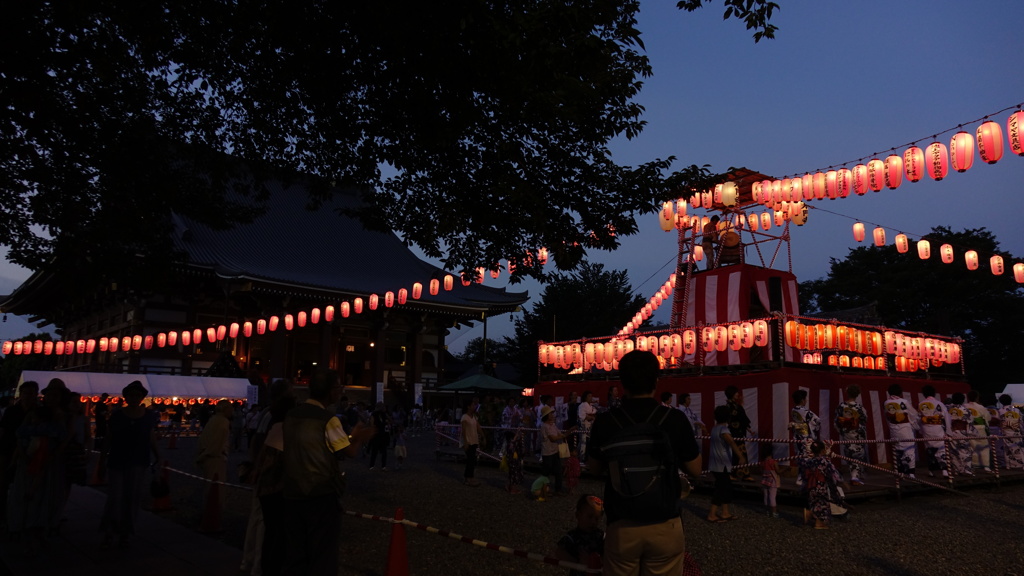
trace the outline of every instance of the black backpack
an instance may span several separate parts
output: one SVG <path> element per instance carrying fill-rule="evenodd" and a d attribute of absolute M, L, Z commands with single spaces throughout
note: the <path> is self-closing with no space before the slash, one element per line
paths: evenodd
<path fill-rule="evenodd" d="M 660 522 L 678 515 L 681 485 L 676 459 L 669 436 L 661 427 L 672 409 L 658 405 L 644 421 L 637 423 L 621 408 L 610 410 L 609 415 L 619 428 L 601 448 L 602 457 L 607 464 L 610 484 L 615 494 L 606 499 L 610 517 L 645 522 Z"/>

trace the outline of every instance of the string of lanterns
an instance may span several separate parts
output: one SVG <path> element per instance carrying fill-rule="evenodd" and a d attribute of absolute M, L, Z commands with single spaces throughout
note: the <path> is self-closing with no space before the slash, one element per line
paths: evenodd
<path fill-rule="evenodd" d="M 627 336 L 632 333 L 646 321 L 663 303 L 669 299 L 673 292 L 676 278 L 676 274 L 672 273 L 669 278 L 649 300 L 617 334 L 619 336 Z"/>
<path fill-rule="evenodd" d="M 834 350 L 854 352 L 865 356 L 832 355 L 828 357 L 828 365 L 881 370 L 886 370 L 886 358 L 882 354 L 895 355 L 895 369 L 909 372 L 960 362 L 962 349 L 959 343 L 930 335 L 913 335 L 891 330 L 880 331 L 830 323 L 803 324 L 796 320 L 789 320 L 784 325 L 785 344 L 794 349 L 808 351 L 802 355 L 803 363 L 822 364 L 822 350 Z"/>
<path fill-rule="evenodd" d="M 415 282 L 410 289 L 403 288 L 380 295 L 375 293 L 369 294 L 366 299 L 358 297 L 340 302 L 338 306 L 331 305 L 257 319 L 253 321 L 235 322 L 214 327 L 184 329 L 179 331 L 160 332 L 154 335 L 140 335 L 59 341 L 28 340 L 22 341 L 4 341 L 0 353 L 19 355 L 38 354 L 51 355 L 91 354 L 95 352 L 126 352 L 168 347 L 198 345 L 204 342 L 215 343 L 229 338 L 250 337 L 276 331 L 282 326 L 288 331 L 324 321 L 330 323 L 338 316 L 345 318 L 361 314 L 365 311 L 404 305 L 411 299 L 419 300 L 423 295 L 425 289 L 429 295 L 437 295 L 441 290 L 450 291 L 454 288 L 455 276 L 447 273 L 442 279 L 434 278 L 427 283 Z M 480 267 L 471 275 L 461 274 L 461 284 L 466 287 L 473 283 L 483 283 L 486 268 Z M 546 265 L 548 258 L 547 248 L 539 248 L 536 256 L 540 265 Z M 500 264 L 491 270 L 491 278 L 497 278 L 500 272 Z M 514 269 L 514 263 L 508 260 L 507 267 L 510 274 Z"/>

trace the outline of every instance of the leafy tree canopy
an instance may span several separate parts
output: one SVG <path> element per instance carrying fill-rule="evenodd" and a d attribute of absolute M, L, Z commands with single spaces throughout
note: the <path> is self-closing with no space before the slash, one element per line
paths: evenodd
<path fill-rule="evenodd" d="M 1024 292 L 1010 274 L 992 275 L 988 256 L 1001 253 L 1006 263 L 1012 261 L 1012 255 L 1000 252 L 997 238 L 985 228 L 971 229 L 956 232 L 939 225 L 924 237 L 931 243 L 932 257 L 925 261 L 912 254 L 899 254 L 894 246 L 852 248 L 845 260 L 832 259 L 826 278 L 802 282 L 800 286 L 801 306 L 810 313 L 844 310 L 874 303 L 883 324 L 889 327 L 963 338 L 965 365 L 970 381 L 977 387 L 1020 380 L 1019 351 L 1024 348 Z M 965 250 L 976 250 L 980 256 L 980 268 L 970 272 L 963 263 Z M 954 247 L 956 259 L 952 264 L 943 264 L 938 256 L 939 246 L 947 243 Z"/>
<path fill-rule="evenodd" d="M 527 0 L 431 2 L 328 2 L 305 0 L 113 2 L 86 0 L 73 2 L 5 2 L 0 5 L 0 217 L 10 260 L 34 270 L 52 261 L 99 280 L 114 281 L 149 262 L 153 274 L 167 261 L 171 211 L 217 226 L 229 226 L 252 215 L 222 193 L 244 173 L 261 177 L 301 172 L 315 177 L 313 206 L 334 186 L 361 191 L 366 205 L 356 213 L 370 228 L 390 229 L 455 270 L 494 265 L 501 258 L 519 259 L 516 275 L 541 275 L 539 264 L 527 252 L 547 246 L 561 268 L 573 268 L 589 249 L 609 249 L 637 229 L 635 215 L 654 210 L 661 199 L 707 184 L 707 169 L 692 166 L 667 175 L 673 158 L 655 159 L 635 167 L 615 163 L 607 145 L 616 136 L 634 137 L 643 129 L 642 107 L 633 100 L 651 69 L 636 24 L 639 0 Z M 726 17 L 744 21 L 757 40 L 774 35 L 768 20 L 776 4 L 762 0 L 723 0 Z M 686 11 L 701 7 L 702 0 L 679 2 Z"/>
<path fill-rule="evenodd" d="M 470 340 L 466 345 L 462 353 L 455 356 L 460 360 L 467 363 L 481 364 L 485 359 L 497 363 L 508 363 L 516 361 L 518 349 L 517 343 L 506 336 L 500 341 L 487 338 L 486 343 L 486 355 L 484 351 L 484 338 L 478 337 Z"/>

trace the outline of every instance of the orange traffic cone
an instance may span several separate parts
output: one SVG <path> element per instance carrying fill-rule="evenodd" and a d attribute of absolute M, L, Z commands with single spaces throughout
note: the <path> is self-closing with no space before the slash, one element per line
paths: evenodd
<path fill-rule="evenodd" d="M 399 522 L 392 524 L 392 531 L 386 567 L 384 572 L 385 576 L 409 576 L 409 567 L 406 540 L 405 525 Z M 395 520 L 402 521 L 404 517 L 402 508 L 397 508 L 395 515 Z"/>
<path fill-rule="evenodd" d="M 199 530 L 204 533 L 219 533 L 223 532 L 221 522 L 221 512 L 219 478 L 219 474 L 214 474 L 213 479 L 208 490 L 204 511 Z"/>
<path fill-rule="evenodd" d="M 153 500 L 151 511 L 158 512 L 170 511 L 174 509 L 170 499 L 168 463 L 165 459 L 163 463 L 162 472 L 160 481 L 155 480 L 151 489 Z"/>

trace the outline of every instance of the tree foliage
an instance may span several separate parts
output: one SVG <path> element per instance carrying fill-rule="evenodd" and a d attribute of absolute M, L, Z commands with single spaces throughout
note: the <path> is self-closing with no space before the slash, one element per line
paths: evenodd
<path fill-rule="evenodd" d="M 468 363 L 480 364 L 487 360 L 497 363 L 513 363 L 517 360 L 518 348 L 516 342 L 506 337 L 499 341 L 488 338 L 486 342 L 486 355 L 484 351 L 484 337 L 478 337 L 469 340 L 462 353 L 455 355 L 459 360 Z"/>
<path fill-rule="evenodd" d="M 626 324 L 646 302 L 645 298 L 634 293 L 625 270 L 605 270 L 603 265 L 585 262 L 575 272 L 554 274 L 530 310 L 524 310 L 523 317 L 515 319 L 515 338 L 521 353 L 522 374 L 536 374 L 538 341 L 559 341 L 613 336 Z"/>
<path fill-rule="evenodd" d="M 355 213 L 371 228 L 390 229 L 457 271 L 495 264 L 500 258 L 517 260 L 516 276 L 542 274 L 528 252 L 547 246 L 561 268 L 573 268 L 590 249 L 610 249 L 638 228 L 634 216 L 655 210 L 660 200 L 707 183 L 708 171 L 694 165 L 668 175 L 672 157 L 627 167 L 614 161 L 607 144 L 617 136 L 635 137 L 643 128 L 642 108 L 634 99 L 651 70 L 636 24 L 638 0 L 528 0 L 432 2 L 327 2 L 311 0 L 162 0 L 128 3 L 85 0 L 73 2 L 6 2 L 0 5 L 0 216 L 10 260 L 34 270 L 53 260 L 85 278 L 110 282 L 141 266 L 135 280 L 151 278 L 171 256 L 167 239 L 172 211 L 215 226 L 229 226 L 252 215 L 223 196 L 228 186 L 249 187 L 242 175 L 254 171 L 255 179 L 299 172 L 315 177 L 313 207 L 335 186 L 361 191 L 366 205 Z M 771 37 L 770 4 L 726 0 L 726 16 L 741 19 L 756 30 L 755 38 Z M 683 2 L 690 11 L 702 2 Z"/>
<path fill-rule="evenodd" d="M 824 278 L 800 283 L 801 306 L 810 313 L 834 311 L 876 303 L 877 311 L 884 325 L 895 328 L 964 338 L 965 367 L 971 382 L 979 387 L 1021 379 L 1022 370 L 1015 360 L 1024 346 L 1024 292 L 1009 274 L 993 275 L 989 266 L 989 256 L 1000 253 L 1006 262 L 1012 261 L 1012 256 L 1000 252 L 997 238 L 985 228 L 967 229 L 957 232 L 940 225 L 924 237 L 931 243 L 932 257 L 925 261 L 912 254 L 899 254 L 894 246 L 854 248 L 844 260 L 832 259 L 828 275 Z M 975 250 L 981 255 L 979 270 L 969 271 L 964 264 L 965 250 Z M 954 247 L 956 260 L 951 264 L 942 263 L 938 255 L 939 246 L 947 243 Z"/>

